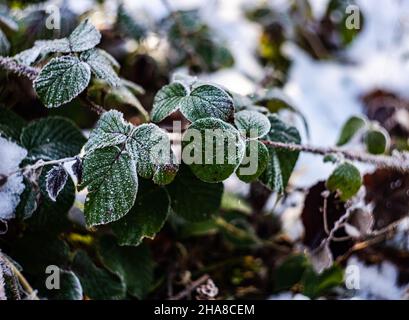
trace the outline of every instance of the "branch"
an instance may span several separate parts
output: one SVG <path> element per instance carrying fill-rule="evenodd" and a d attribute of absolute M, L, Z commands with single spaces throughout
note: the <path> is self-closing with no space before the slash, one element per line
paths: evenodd
<path fill-rule="evenodd" d="M 177 294 L 174 296 L 169 298 L 169 300 L 180 300 L 185 297 L 192 293 L 193 290 L 205 282 L 209 279 L 209 275 L 206 274 L 204 275 L 195 281 L 194 281 L 182 291 Z"/>
<path fill-rule="evenodd" d="M 335 147 L 319 147 L 308 145 L 303 145 L 291 143 L 286 143 L 273 141 L 261 140 L 261 142 L 268 146 L 295 151 L 301 151 L 325 156 L 331 154 L 339 154 L 349 160 L 372 164 L 379 168 L 383 168 L 392 169 L 404 173 L 409 172 L 409 155 L 399 152 L 395 152 L 390 156 L 384 156 L 380 155 L 378 156 L 360 152 L 351 151 Z"/>
<path fill-rule="evenodd" d="M 41 71 L 37 68 L 32 67 L 23 65 L 18 63 L 17 61 L 10 57 L 6 57 L 0 56 L 0 68 L 17 75 L 26 77 L 33 82 L 38 76 Z M 93 111 L 99 115 L 107 111 L 104 108 L 93 102 L 90 99 L 83 95 L 82 94 L 79 98 L 83 104 L 90 108 Z"/>

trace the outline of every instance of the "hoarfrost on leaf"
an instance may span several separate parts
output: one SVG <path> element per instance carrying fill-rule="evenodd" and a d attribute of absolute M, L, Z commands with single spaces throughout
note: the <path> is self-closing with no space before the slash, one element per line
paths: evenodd
<path fill-rule="evenodd" d="M 62 165 L 57 165 L 59 166 L 55 166 L 47 173 L 46 182 L 46 188 L 48 195 L 52 201 L 56 201 L 57 196 L 64 187 L 66 183 L 68 178 L 68 174 L 67 172 Z"/>
<path fill-rule="evenodd" d="M 0 154 L 4 156 L 0 162 L 0 175 L 8 177 L 7 178 L 6 182 L 0 186 L 0 220 L 8 220 L 14 218 L 15 214 L 15 210 L 20 200 L 20 196 L 24 189 L 23 177 L 22 174 L 17 174 L 9 175 L 19 169 L 20 162 L 27 156 L 27 151 L 16 144 L 4 138 L 0 137 Z"/>
<path fill-rule="evenodd" d="M 54 58 L 43 68 L 33 84 L 34 88 L 42 102 L 49 108 L 58 107 L 69 102 L 79 95 L 88 86 L 91 76 L 91 67 L 86 63 L 73 56 L 62 56 L 64 57 Z"/>

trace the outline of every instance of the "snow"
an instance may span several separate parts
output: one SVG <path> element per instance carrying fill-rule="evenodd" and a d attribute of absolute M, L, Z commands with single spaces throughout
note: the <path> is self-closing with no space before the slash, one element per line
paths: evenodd
<path fill-rule="evenodd" d="M 6 184 L 0 187 L 0 220 L 8 220 L 14 217 L 14 212 L 20 200 L 20 194 L 24 191 L 23 176 L 20 174 L 14 174 L 8 178 Z M 0 174 L 6 176 L 17 170 L 21 161 L 26 157 L 27 151 L 16 144 L 0 136 L 0 155 L 2 155 L 0 163 Z"/>
<path fill-rule="evenodd" d="M 352 265 L 358 267 L 359 273 L 359 289 L 356 289 L 354 296 L 355 299 L 381 299 L 396 300 L 403 299 L 407 291 L 407 286 L 400 286 L 397 284 L 398 272 L 397 267 L 387 261 L 382 262 L 381 264 L 373 265 L 366 265 L 360 261 L 357 257 L 353 256 L 348 261 L 348 266 Z"/>

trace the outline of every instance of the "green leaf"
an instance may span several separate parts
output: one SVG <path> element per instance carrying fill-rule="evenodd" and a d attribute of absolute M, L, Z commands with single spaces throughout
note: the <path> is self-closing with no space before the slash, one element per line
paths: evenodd
<path fill-rule="evenodd" d="M 207 219 L 220 208 L 223 191 L 223 183 L 211 184 L 205 183 L 195 177 L 187 166 L 182 166 L 174 181 L 166 187 L 169 193 L 171 200 L 171 206 L 173 211 L 185 219 L 193 222 L 206 220 Z"/>
<path fill-rule="evenodd" d="M 80 54 L 80 59 L 88 64 L 91 68 L 92 73 L 98 78 L 107 82 L 110 86 L 115 87 L 119 86 L 122 82 L 116 73 L 111 62 L 116 60 L 106 52 L 100 49 L 91 49 Z"/>
<path fill-rule="evenodd" d="M 236 169 L 242 161 L 245 151 L 245 142 L 236 129 L 231 125 L 215 118 L 204 118 L 192 123 L 186 131 L 182 139 L 183 154 L 182 156 L 184 163 L 189 164 L 193 173 L 200 179 L 208 183 L 220 182 L 228 178 Z"/>
<path fill-rule="evenodd" d="M 76 254 L 73 261 L 72 269 L 78 277 L 81 283 L 85 296 L 94 300 L 115 300 L 124 299 L 126 292 L 126 288 L 124 283 L 118 276 L 110 274 L 109 272 L 96 266 L 84 251 L 80 250 Z"/>
<path fill-rule="evenodd" d="M 25 186 L 23 193 L 20 196 L 20 201 L 16 209 L 15 214 L 18 219 L 23 220 L 30 218 L 37 208 L 37 204 L 39 193 L 38 187 L 36 187 L 32 184 L 28 178 L 24 177 L 23 182 Z"/>
<path fill-rule="evenodd" d="M 108 223 L 119 219 L 128 213 L 134 204 L 138 187 L 138 181 L 135 163 L 129 154 L 116 147 L 107 147 L 102 149 L 98 149 L 87 154 L 86 155 L 83 162 L 83 180 L 80 188 L 87 187 L 89 192 L 86 199 L 84 212 L 87 225 L 92 226 Z"/>
<path fill-rule="evenodd" d="M 269 133 L 271 126 L 269 119 L 261 113 L 254 111 L 243 110 L 235 114 L 235 120 L 234 122 L 236 126 L 242 133 L 242 134 L 248 138 L 253 139 L 261 138 L 262 137 Z"/>
<path fill-rule="evenodd" d="M 23 129 L 21 135 L 21 144 L 28 150 L 28 154 L 27 158 L 30 162 L 34 162 L 40 159 L 45 160 L 55 160 L 67 157 L 71 157 L 80 153 L 82 147 L 86 140 L 76 125 L 71 121 L 65 118 L 59 117 L 48 117 L 33 122 Z"/>
<path fill-rule="evenodd" d="M 153 282 L 153 274 L 154 264 L 148 247 L 143 244 L 137 247 L 119 247 L 111 237 L 102 237 L 98 244 L 98 252 L 104 266 L 116 275 L 120 277 L 125 284 L 129 294 L 137 298 L 142 299 L 148 294 Z"/>
<path fill-rule="evenodd" d="M 330 290 L 338 286 L 342 286 L 344 283 L 344 275 L 343 270 L 339 265 L 334 265 L 334 266 L 326 270 L 320 274 L 318 274 L 314 271 L 312 267 L 308 267 L 305 272 L 302 278 L 301 282 L 303 290 L 302 291 L 305 295 L 313 299 L 318 297 L 326 293 Z"/>
<path fill-rule="evenodd" d="M 118 243 L 121 245 L 132 245 L 136 246 L 140 244 L 144 238 L 148 238 L 153 239 L 157 233 L 161 230 L 170 212 L 170 201 L 166 190 L 159 186 L 158 186 L 147 180 L 141 179 L 138 194 L 134 206 L 126 216 L 111 224 L 113 230 L 118 239 Z"/>
<path fill-rule="evenodd" d="M 121 4 L 118 8 L 116 24 L 120 32 L 132 38 L 137 41 L 139 41 L 145 37 L 147 31 L 145 27 L 140 24 L 137 23 L 134 18 L 131 17 L 126 11 L 123 4 Z"/>
<path fill-rule="evenodd" d="M 110 146 L 115 146 L 124 143 L 130 134 L 131 128 L 130 124 L 125 121 L 122 113 L 115 110 L 111 110 L 106 112 L 101 116 L 96 125 L 95 129 L 93 129 L 87 142 L 84 148 L 88 152 L 98 149 Z"/>
<path fill-rule="evenodd" d="M 272 190 L 279 193 L 283 193 L 288 183 L 289 179 L 297 161 L 299 155 L 299 151 L 292 151 L 284 149 L 275 148 L 267 145 L 270 160 L 264 172 L 260 178 L 260 181 Z M 295 127 L 289 126 L 283 122 L 275 115 L 270 115 L 269 118 L 271 125 L 270 133 L 265 137 L 266 140 L 287 143 L 293 143 L 298 144 L 302 141 L 298 131 Z"/>
<path fill-rule="evenodd" d="M 367 121 L 365 118 L 358 116 L 352 116 L 352 117 L 348 119 L 346 123 L 342 127 L 340 136 L 337 143 L 337 146 L 341 146 L 347 144 L 355 135 L 359 130 L 363 128 L 367 125 Z"/>
<path fill-rule="evenodd" d="M 385 153 L 389 147 L 390 143 L 390 138 L 388 132 L 382 128 L 378 128 L 380 129 L 375 129 L 367 130 L 369 131 L 365 134 L 365 138 L 364 138 L 367 150 L 369 153 L 377 155 Z"/>
<path fill-rule="evenodd" d="M 191 92 L 180 82 L 175 82 L 166 86 L 165 86 L 159 91 L 155 97 L 152 112 L 152 120 L 155 122 L 159 122 L 175 111 L 180 108 L 180 110 L 185 117 L 192 122 L 203 118 L 212 117 L 227 121 L 232 119 L 234 112 L 233 100 L 231 98 L 225 91 L 215 86 L 206 84 L 195 87 Z"/>
<path fill-rule="evenodd" d="M 88 50 L 93 48 L 98 45 L 101 39 L 101 34 L 89 20 L 90 19 L 84 19 L 78 26 L 71 34 L 68 39 L 70 44 L 70 48 L 72 52 L 80 52 Z"/>
<path fill-rule="evenodd" d="M 269 152 L 267 148 L 264 144 L 259 141 L 246 141 L 246 153 L 242 162 L 236 172 L 238 178 L 244 182 L 248 183 L 256 180 L 263 173 L 267 166 L 269 162 Z"/>
<path fill-rule="evenodd" d="M 169 137 L 164 131 L 154 124 L 142 124 L 134 129 L 127 144 L 127 148 L 132 156 L 136 161 L 138 174 L 144 178 L 149 179 L 153 177 L 155 181 L 160 184 L 167 184 L 171 182 L 176 174 L 178 166 L 176 165 L 176 161 L 172 151 Z"/>
<path fill-rule="evenodd" d="M 358 169 L 352 164 L 348 162 L 344 162 L 346 163 L 341 164 L 333 171 L 331 175 L 328 179 L 326 183 L 327 188 L 331 191 L 338 193 L 342 201 L 346 201 L 356 194 L 359 190 L 362 184 L 362 178 L 360 173 Z"/>
<path fill-rule="evenodd" d="M 20 138 L 21 132 L 26 123 L 24 120 L 12 111 L 7 109 L 3 107 L 0 107 L 0 136 L 3 136 L 9 139 L 11 139 L 15 142 L 20 143 Z"/>
<path fill-rule="evenodd" d="M 174 82 L 161 88 L 156 95 L 154 99 L 152 112 L 151 113 L 152 121 L 156 122 L 160 122 L 172 113 L 178 109 L 183 98 L 188 95 L 188 91 L 182 83 L 178 82 Z"/>
<path fill-rule="evenodd" d="M 91 67 L 86 63 L 73 56 L 64 56 L 62 57 L 54 58 L 47 63 L 33 83 L 34 88 L 42 102 L 49 108 L 58 107 L 69 102 L 85 90 L 89 83 L 91 75 Z"/>
<path fill-rule="evenodd" d="M 289 290 L 295 285 L 300 282 L 304 273 L 308 266 L 308 262 L 304 254 L 294 254 L 285 259 L 275 270 L 274 281 L 276 291 Z"/>

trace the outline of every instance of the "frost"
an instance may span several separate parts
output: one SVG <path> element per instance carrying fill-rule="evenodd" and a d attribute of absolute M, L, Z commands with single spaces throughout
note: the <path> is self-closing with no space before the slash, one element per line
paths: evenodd
<path fill-rule="evenodd" d="M 66 183 L 68 178 L 68 174 L 67 172 L 62 165 L 59 165 L 54 167 L 47 173 L 46 182 L 46 188 L 48 195 L 49 196 L 51 200 L 55 202 L 58 195 L 64 187 Z"/>
<path fill-rule="evenodd" d="M 0 219 L 5 220 L 14 218 L 14 212 L 20 200 L 20 194 L 24 191 L 23 176 L 20 174 L 14 174 L 9 177 L 4 185 L 0 186 Z M 21 161 L 26 157 L 27 151 L 16 144 L 1 137 L 0 138 L 0 154 L 2 155 L 2 159 L 0 162 L 0 175 L 7 176 L 17 170 Z"/>
<path fill-rule="evenodd" d="M 33 84 L 35 90 L 42 101 L 48 108 L 58 107 L 70 101 L 80 94 L 88 85 L 91 77 L 91 67 L 86 63 L 81 61 L 77 58 L 72 56 L 65 56 L 52 59 L 41 71 L 39 75 Z"/>

